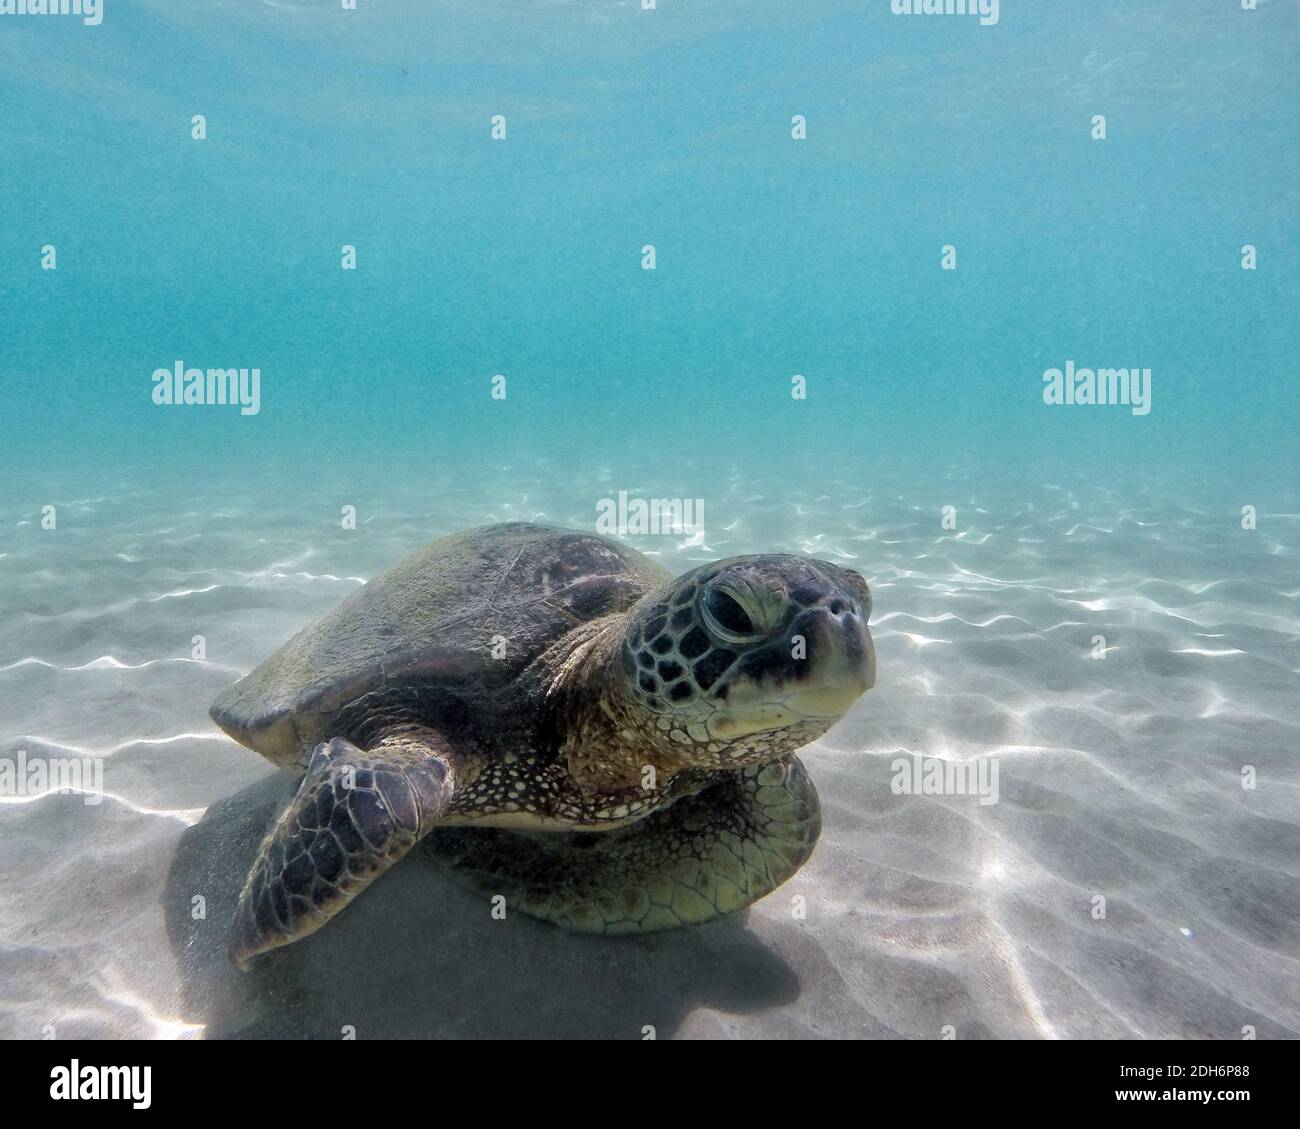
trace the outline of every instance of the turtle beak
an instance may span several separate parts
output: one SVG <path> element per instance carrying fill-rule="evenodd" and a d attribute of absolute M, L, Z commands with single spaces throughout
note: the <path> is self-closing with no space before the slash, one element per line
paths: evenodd
<path fill-rule="evenodd" d="M 774 681 L 761 678 L 729 687 L 725 708 L 718 709 L 707 721 L 709 733 L 715 739 L 730 740 L 806 722 L 820 723 L 824 729 L 838 721 L 875 682 L 875 650 L 867 628 L 865 604 L 852 594 L 833 593 L 817 606 L 803 612 L 791 630 L 776 646 L 784 656 L 799 651 L 798 637 L 806 648 L 806 660 L 783 664 L 784 676 Z"/>
<path fill-rule="evenodd" d="M 804 621 L 803 627 L 808 636 L 809 656 L 813 664 L 807 683 L 783 699 L 785 707 L 804 719 L 834 721 L 842 717 L 859 697 L 875 685 L 876 673 L 875 649 L 868 630 L 865 608 L 859 599 L 838 596 L 830 599 L 817 609 L 814 619 Z"/>

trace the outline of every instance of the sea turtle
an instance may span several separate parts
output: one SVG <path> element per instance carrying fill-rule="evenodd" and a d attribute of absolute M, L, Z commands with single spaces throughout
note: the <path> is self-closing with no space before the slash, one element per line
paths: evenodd
<path fill-rule="evenodd" d="M 306 769 L 295 797 L 266 837 L 241 890 L 232 954 L 244 969 L 252 957 L 311 934 L 421 840 L 472 886 L 525 913 L 578 930 L 610 934 L 646 932 L 697 922 L 747 906 L 791 877 L 809 856 L 821 828 L 818 796 L 795 751 L 823 734 L 875 680 L 869 588 L 860 575 L 830 563 L 792 555 L 741 556 L 706 564 L 676 578 L 632 548 L 594 535 L 529 523 L 507 522 L 435 540 L 360 589 L 216 698 L 210 716 L 232 737 L 280 766 Z"/>

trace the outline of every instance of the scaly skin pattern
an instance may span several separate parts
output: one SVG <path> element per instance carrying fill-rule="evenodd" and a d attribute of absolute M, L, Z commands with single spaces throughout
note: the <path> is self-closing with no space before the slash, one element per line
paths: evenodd
<path fill-rule="evenodd" d="M 446 809 L 452 786 L 453 758 L 428 743 L 427 736 L 392 735 L 367 754 L 341 738 L 317 746 L 296 796 L 265 838 L 243 888 L 236 917 L 233 951 L 236 962 L 245 970 L 252 957 L 315 932 L 417 843 Z"/>
<path fill-rule="evenodd" d="M 578 931 L 615 935 L 652 932 L 700 922 L 744 908 L 788 880 L 810 856 L 821 829 L 820 806 L 815 789 L 798 757 L 711 775 L 712 783 L 693 795 L 658 810 L 626 828 L 595 834 L 530 834 L 487 829 L 434 829 L 427 840 L 431 855 L 451 867 L 456 875 L 489 898 L 500 896 L 511 909 Z"/>
<path fill-rule="evenodd" d="M 545 761 L 533 754 L 507 754 L 493 759 L 471 758 L 463 777 L 459 777 L 451 805 L 440 822 L 441 826 L 471 825 L 524 830 L 605 830 L 638 820 L 671 801 L 694 792 L 715 778 L 713 773 L 686 768 L 643 778 L 625 786 L 587 792 L 578 786 L 563 761 Z M 657 782 L 643 785 L 641 779 Z"/>
<path fill-rule="evenodd" d="M 541 716 L 540 730 L 557 734 L 553 741 L 538 741 L 532 731 L 517 736 L 518 753 L 510 732 L 504 745 L 467 748 L 443 825 L 470 825 L 528 830 L 608 829 L 642 818 L 666 804 L 697 791 L 716 778 L 712 772 L 692 766 L 658 729 L 650 740 L 635 717 L 642 711 L 618 692 L 619 678 L 611 673 L 628 621 L 627 614 L 615 614 L 577 628 L 536 660 L 520 681 L 537 689 L 524 714 Z"/>
<path fill-rule="evenodd" d="M 511 524 L 469 533 L 416 553 L 298 636 L 214 703 L 213 717 L 229 732 L 283 765 L 308 763 L 298 794 L 264 841 L 244 887 L 237 913 L 234 950 L 238 963 L 312 933 L 421 840 L 471 885 L 521 911 L 569 928 L 608 934 L 649 932 L 691 924 L 744 908 L 785 882 L 808 859 L 821 828 L 817 794 L 795 752 L 821 736 L 874 681 L 869 589 L 862 577 L 825 562 L 784 555 L 739 557 L 703 566 L 675 580 L 622 548 L 579 534 Z M 492 580 L 486 592 L 464 585 L 467 574 Z"/>

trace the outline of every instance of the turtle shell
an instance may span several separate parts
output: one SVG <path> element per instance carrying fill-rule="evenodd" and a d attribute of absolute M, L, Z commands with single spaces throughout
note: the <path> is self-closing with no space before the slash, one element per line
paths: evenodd
<path fill-rule="evenodd" d="M 411 554 L 298 633 L 268 659 L 221 694 L 210 708 L 212 719 L 238 741 L 281 765 L 300 761 L 315 743 L 333 736 L 351 737 L 367 716 L 395 709 L 423 723 L 445 725 L 457 710 L 481 713 L 492 702 L 501 710 L 518 709 L 526 699 L 509 694 L 533 659 L 580 623 L 629 608 L 669 575 L 636 550 L 594 535 L 529 523 L 506 523 L 462 532 L 438 540 Z"/>

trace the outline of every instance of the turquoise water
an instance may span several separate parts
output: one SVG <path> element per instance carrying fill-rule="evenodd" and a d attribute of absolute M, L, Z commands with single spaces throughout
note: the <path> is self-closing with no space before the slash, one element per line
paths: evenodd
<path fill-rule="evenodd" d="M 67 17 L 4 17 L 0 271 L 6 316 L 0 365 L 18 435 L 3 454 L 40 474 L 174 475 L 186 467 L 241 490 L 267 464 L 287 473 L 320 459 L 347 476 L 439 473 L 516 453 L 557 453 L 592 469 L 632 455 L 670 476 L 688 458 L 784 468 L 798 486 L 818 482 L 829 461 L 866 476 L 900 461 L 961 465 L 984 480 L 1099 475 L 1109 481 L 1231 482 L 1254 500 L 1295 481 L 1296 223 L 1300 159 L 1296 4 L 1274 0 L 1249 13 L 1220 0 L 1174 3 L 1004 4 L 994 27 L 963 17 L 894 16 L 887 0 L 805 4 L 753 3 L 396 3 L 153 2 L 109 2 L 98 28 Z M 261 413 L 153 406 L 151 373 L 175 364 L 261 368 Z M 1042 371 L 1066 364 L 1152 369 L 1152 412 L 1043 406 Z M 1259 270 L 1240 269 L 1243 244 L 1257 245 Z M 808 400 L 791 400 L 791 375 L 808 377 Z M 39 269 L 44 244 L 57 246 L 57 271 Z M 1107 140 L 1091 140 L 1092 114 L 1107 116 Z M 342 245 L 357 247 L 357 270 L 340 269 Z M 507 140 L 491 139 L 492 115 L 506 115 Z M 508 377 L 504 403 L 489 396 L 495 374 Z M 940 269 L 943 245 L 957 248 L 957 270 Z M 208 140 L 191 139 L 191 115 L 202 113 Z M 807 118 L 807 140 L 791 139 L 793 115 Z M 643 245 L 656 246 L 656 270 L 641 270 Z"/>
<path fill-rule="evenodd" d="M 998 18 L 893 15 L 890 0 L 827 2 L 409 0 L 105 0 L 104 20 L 0 15 L 0 760 L 87 757 L 103 769 L 103 796 L 0 793 L 0 1035 L 337 1035 L 340 1014 L 370 1035 L 692 1036 L 1098 1037 L 1300 1037 L 1300 720 L 1297 255 L 1300 251 L 1300 17 L 1295 0 L 1002 1 Z M 702 532 L 627 538 L 674 573 L 732 554 L 795 551 L 859 570 L 873 586 L 877 686 L 802 756 L 821 794 L 825 827 L 814 857 L 785 888 L 733 919 L 611 947 L 521 918 L 497 928 L 468 893 L 414 862 L 398 864 L 335 923 L 240 975 L 225 956 L 232 910 L 258 841 L 297 783 L 215 729 L 206 711 L 219 692 L 368 580 L 436 536 L 493 521 L 530 518 L 589 530 L 618 493 L 702 502 Z M 912 756 L 1000 766 L 1001 799 L 897 794 L 890 766 Z M 1150 370 L 1150 407 L 1044 403 L 1044 372 L 1070 368 Z M 256 368 L 259 407 L 155 404 L 155 370 Z M 430 951 L 464 953 L 453 983 L 426 975 Z"/>

